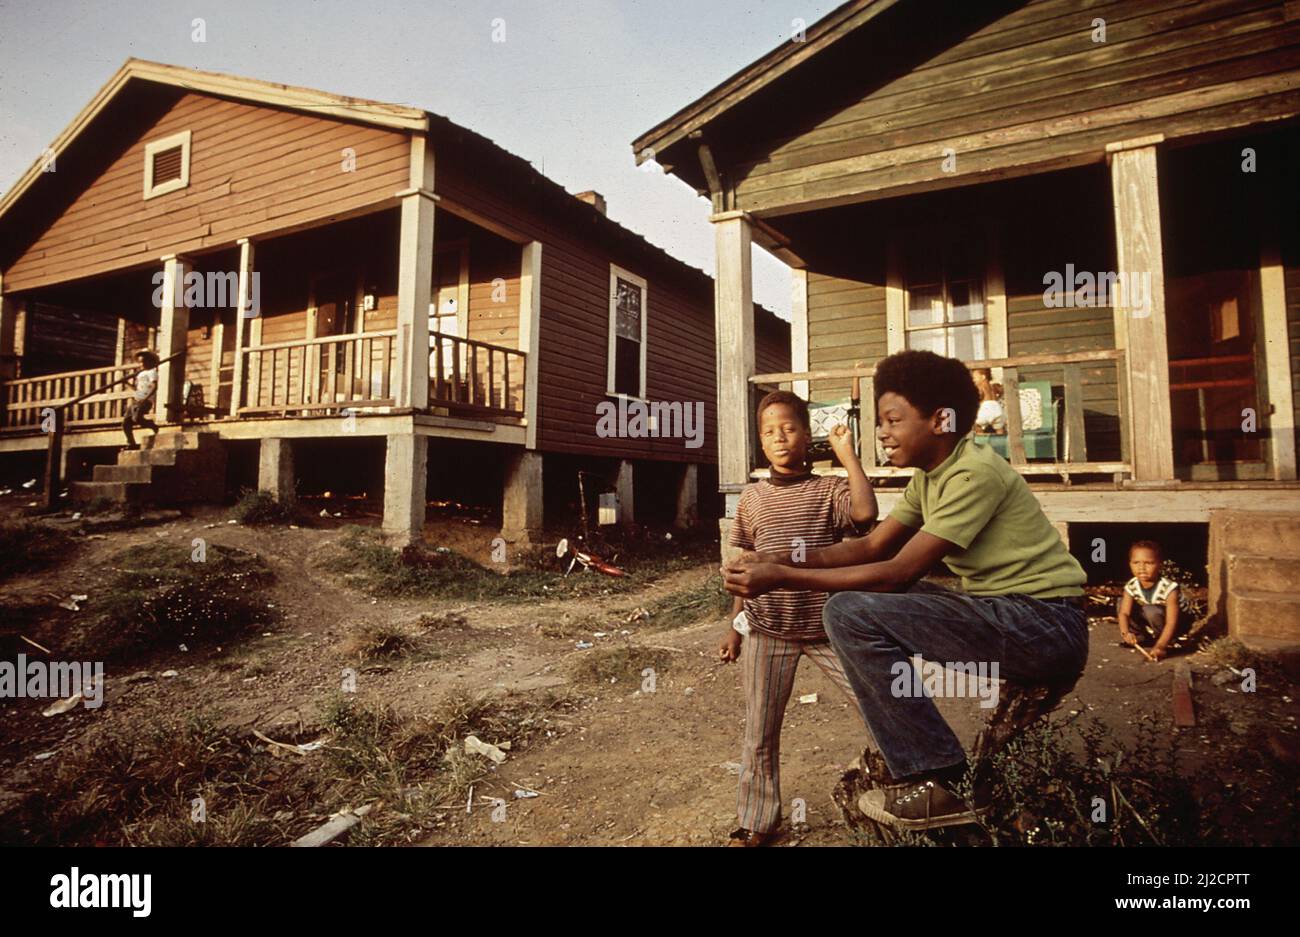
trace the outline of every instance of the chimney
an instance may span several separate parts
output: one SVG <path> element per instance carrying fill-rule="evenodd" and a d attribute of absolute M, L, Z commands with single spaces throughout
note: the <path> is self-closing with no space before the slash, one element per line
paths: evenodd
<path fill-rule="evenodd" d="M 606 215 L 606 202 L 604 196 L 593 190 L 589 190 L 576 194 L 576 198 L 591 205 L 602 215 Z"/>

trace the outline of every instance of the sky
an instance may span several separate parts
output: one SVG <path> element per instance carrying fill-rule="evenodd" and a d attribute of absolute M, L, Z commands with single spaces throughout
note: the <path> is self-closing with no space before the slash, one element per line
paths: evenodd
<path fill-rule="evenodd" d="M 796 18 L 811 24 L 839 4 L 782 0 L 548 0 L 539 3 L 519 0 L 277 0 L 174 0 L 164 3 L 111 0 L 0 0 L 0 190 L 7 190 L 129 56 L 429 109 L 472 129 L 528 161 L 572 193 L 594 188 L 606 197 L 608 215 L 685 262 L 713 274 L 714 254 L 708 202 L 675 177 L 635 165 L 630 141 L 789 38 Z M 754 300 L 789 318 L 790 270 L 760 248 L 754 248 Z"/>

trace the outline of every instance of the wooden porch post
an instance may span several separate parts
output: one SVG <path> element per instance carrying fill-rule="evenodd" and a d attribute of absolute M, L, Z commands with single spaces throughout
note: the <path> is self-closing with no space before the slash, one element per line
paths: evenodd
<path fill-rule="evenodd" d="M 1126 348 L 1127 376 L 1131 406 L 1131 448 L 1134 476 L 1138 480 L 1165 480 L 1174 478 L 1170 395 L 1156 145 L 1164 139 L 1159 135 L 1109 144 L 1106 148 L 1111 172 L 1116 243 L 1116 271 L 1124 287 L 1125 303 L 1129 303 L 1135 276 L 1149 284 L 1146 307 L 1135 305 L 1116 309 L 1117 340 Z"/>
<path fill-rule="evenodd" d="M 540 331 L 540 302 L 542 241 L 532 241 L 522 246 L 521 257 L 519 321 L 519 349 L 526 352 L 524 382 L 524 406 L 526 425 L 526 449 L 535 450 L 537 445 L 538 381 L 538 355 Z"/>
<path fill-rule="evenodd" d="M 17 362 L 21 340 L 21 332 L 18 325 L 20 314 L 19 303 L 15 298 L 5 293 L 2 273 L 0 273 L 0 380 L 12 380 L 17 377 L 18 367 Z"/>
<path fill-rule="evenodd" d="M 252 305 L 252 279 L 254 264 L 254 246 L 248 238 L 241 238 L 238 242 L 240 250 L 238 278 L 238 297 L 236 305 L 235 335 L 230 416 L 236 417 L 243 402 L 244 360 L 243 352 L 250 336 L 249 320 L 261 313 Z"/>
<path fill-rule="evenodd" d="M 1284 268 L 1276 241 L 1276 231 L 1269 231 L 1269 239 L 1260 252 L 1260 290 L 1262 305 L 1262 341 L 1267 379 L 1267 399 L 1271 410 L 1268 421 L 1272 477 L 1277 480 L 1293 480 L 1297 478 L 1297 461 L 1293 388 Z"/>
<path fill-rule="evenodd" d="M 184 352 L 187 346 L 189 311 L 184 302 L 185 278 L 192 266 L 187 259 L 173 255 L 164 256 L 164 276 L 157 352 L 162 359 Z M 156 401 L 156 416 L 159 422 L 171 422 L 180 418 L 179 404 L 186 363 L 185 357 L 160 365 Z"/>
<path fill-rule="evenodd" d="M 715 312 L 718 401 L 717 407 L 719 486 L 724 492 L 735 493 L 749 481 L 753 419 L 749 404 L 749 377 L 755 373 L 755 321 L 752 297 L 751 261 L 752 223 L 745 212 L 727 211 L 712 216 L 716 245 Z"/>
<path fill-rule="evenodd" d="M 806 268 L 791 268 L 792 297 L 792 312 L 790 329 L 791 339 L 791 370 L 796 373 L 809 371 L 808 289 L 808 272 Z M 792 385 L 792 392 L 807 400 L 810 392 L 810 385 L 808 381 L 794 381 Z"/>
<path fill-rule="evenodd" d="M 396 407 L 401 408 L 426 409 L 429 401 L 429 310 L 432 288 L 435 223 L 434 164 L 433 149 L 424 136 L 413 135 L 411 139 L 411 162 L 410 187 L 397 194 L 401 200 L 401 217 L 396 348 L 394 381 Z"/>

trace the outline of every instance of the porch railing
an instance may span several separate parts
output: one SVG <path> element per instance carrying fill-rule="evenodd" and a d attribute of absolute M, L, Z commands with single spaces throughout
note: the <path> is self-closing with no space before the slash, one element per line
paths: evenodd
<path fill-rule="evenodd" d="M 516 349 L 446 334 L 430 330 L 430 406 L 477 413 L 522 418 L 525 412 L 525 377 L 526 353 Z"/>
<path fill-rule="evenodd" d="M 396 330 L 385 330 L 252 346 L 242 349 L 243 361 L 239 413 L 251 415 L 277 412 L 327 410 L 356 407 L 390 406 L 394 403 L 392 378 Z"/>
<path fill-rule="evenodd" d="M 58 373 L 7 381 L 0 385 L 4 403 L 0 416 L 0 431 L 15 432 L 42 428 L 45 411 L 78 400 L 66 410 L 64 424 L 69 427 L 80 426 L 109 425 L 122 421 L 125 403 L 132 395 L 132 390 L 123 384 L 98 394 L 99 389 L 120 381 L 136 369 L 133 364 Z"/>
<path fill-rule="evenodd" d="M 967 362 L 968 369 L 1000 369 L 1005 434 L 983 434 L 976 438 L 999 449 L 1019 473 L 1054 475 L 1131 473 L 1131 424 L 1123 350 L 1107 350 L 1023 356 Z M 794 382 L 859 381 L 858 407 L 860 432 L 859 456 L 868 475 L 887 476 L 911 471 L 884 465 L 875 443 L 876 421 L 873 366 L 812 371 L 757 374 L 749 378 L 756 406 L 758 393 L 777 388 L 790 389 Z M 1084 397 L 1084 370 L 1113 364 L 1115 376 L 1114 421 L 1118 430 L 1118 446 L 1108 446 L 1113 452 L 1117 447 L 1119 460 L 1089 460 L 1088 422 Z M 1021 406 L 1021 385 L 1041 382 L 1049 385 L 1050 399 L 1042 402 L 1046 408 L 1034 421 L 1036 428 L 1027 432 Z M 1026 445 L 1027 438 L 1044 443 L 1036 451 L 1051 453 L 1045 457 L 1040 454 L 1032 459 Z M 761 449 L 752 464 L 761 465 Z"/>

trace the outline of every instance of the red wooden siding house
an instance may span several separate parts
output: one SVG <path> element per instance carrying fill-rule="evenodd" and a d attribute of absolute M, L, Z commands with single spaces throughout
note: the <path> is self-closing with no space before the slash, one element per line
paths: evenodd
<path fill-rule="evenodd" d="M 715 350 L 711 279 L 604 216 L 604 200 L 594 192 L 574 196 L 489 140 L 428 111 L 130 59 L 0 202 L 0 359 L 3 369 L 0 453 L 43 448 L 42 414 L 66 404 L 65 460 L 75 479 L 80 454 L 119 445 L 124 388 L 104 388 L 129 370 L 136 349 L 180 356 L 161 367 L 157 407 L 169 448 L 205 450 L 258 443 L 260 487 L 286 498 L 294 492 L 293 450 L 300 442 L 362 438 L 384 441 L 384 529 L 400 538 L 417 536 L 424 523 L 429 474 L 499 472 L 507 538 L 534 536 L 542 529 L 543 484 L 560 485 L 580 467 L 602 472 L 621 497 L 623 520 L 653 508 L 684 524 L 693 518 L 701 469 L 711 480 L 715 458 Z M 600 403 L 663 402 L 702 406 L 702 444 L 692 447 L 671 424 L 640 438 L 597 433 Z M 163 458 L 140 452 L 85 469 L 73 497 L 148 497 Z M 787 325 L 760 310 L 760 356 L 769 370 L 789 367 Z"/>
<path fill-rule="evenodd" d="M 922 348 L 961 358 L 1002 385 L 1006 429 L 975 438 L 999 449 L 1026 478 L 1057 525 L 1116 522 L 1210 524 L 1210 601 L 1240 635 L 1300 641 L 1300 606 L 1293 585 L 1300 570 L 1300 494 L 1296 461 L 1300 392 L 1300 7 L 1294 0 L 1002 0 L 959 4 L 929 0 L 851 0 L 633 141 L 639 163 L 651 158 L 714 202 L 720 346 L 720 488 L 730 496 L 760 472 L 743 412 L 763 386 L 793 386 L 817 403 L 849 397 L 852 378 L 862 381 L 862 424 L 872 427 L 870 379 L 875 361 L 897 349 Z M 755 363 L 746 254 L 753 239 L 793 267 L 792 371 L 774 374 Z M 905 480 L 866 443 L 861 453 L 868 472 L 882 480 L 882 509 L 890 510 Z"/>

